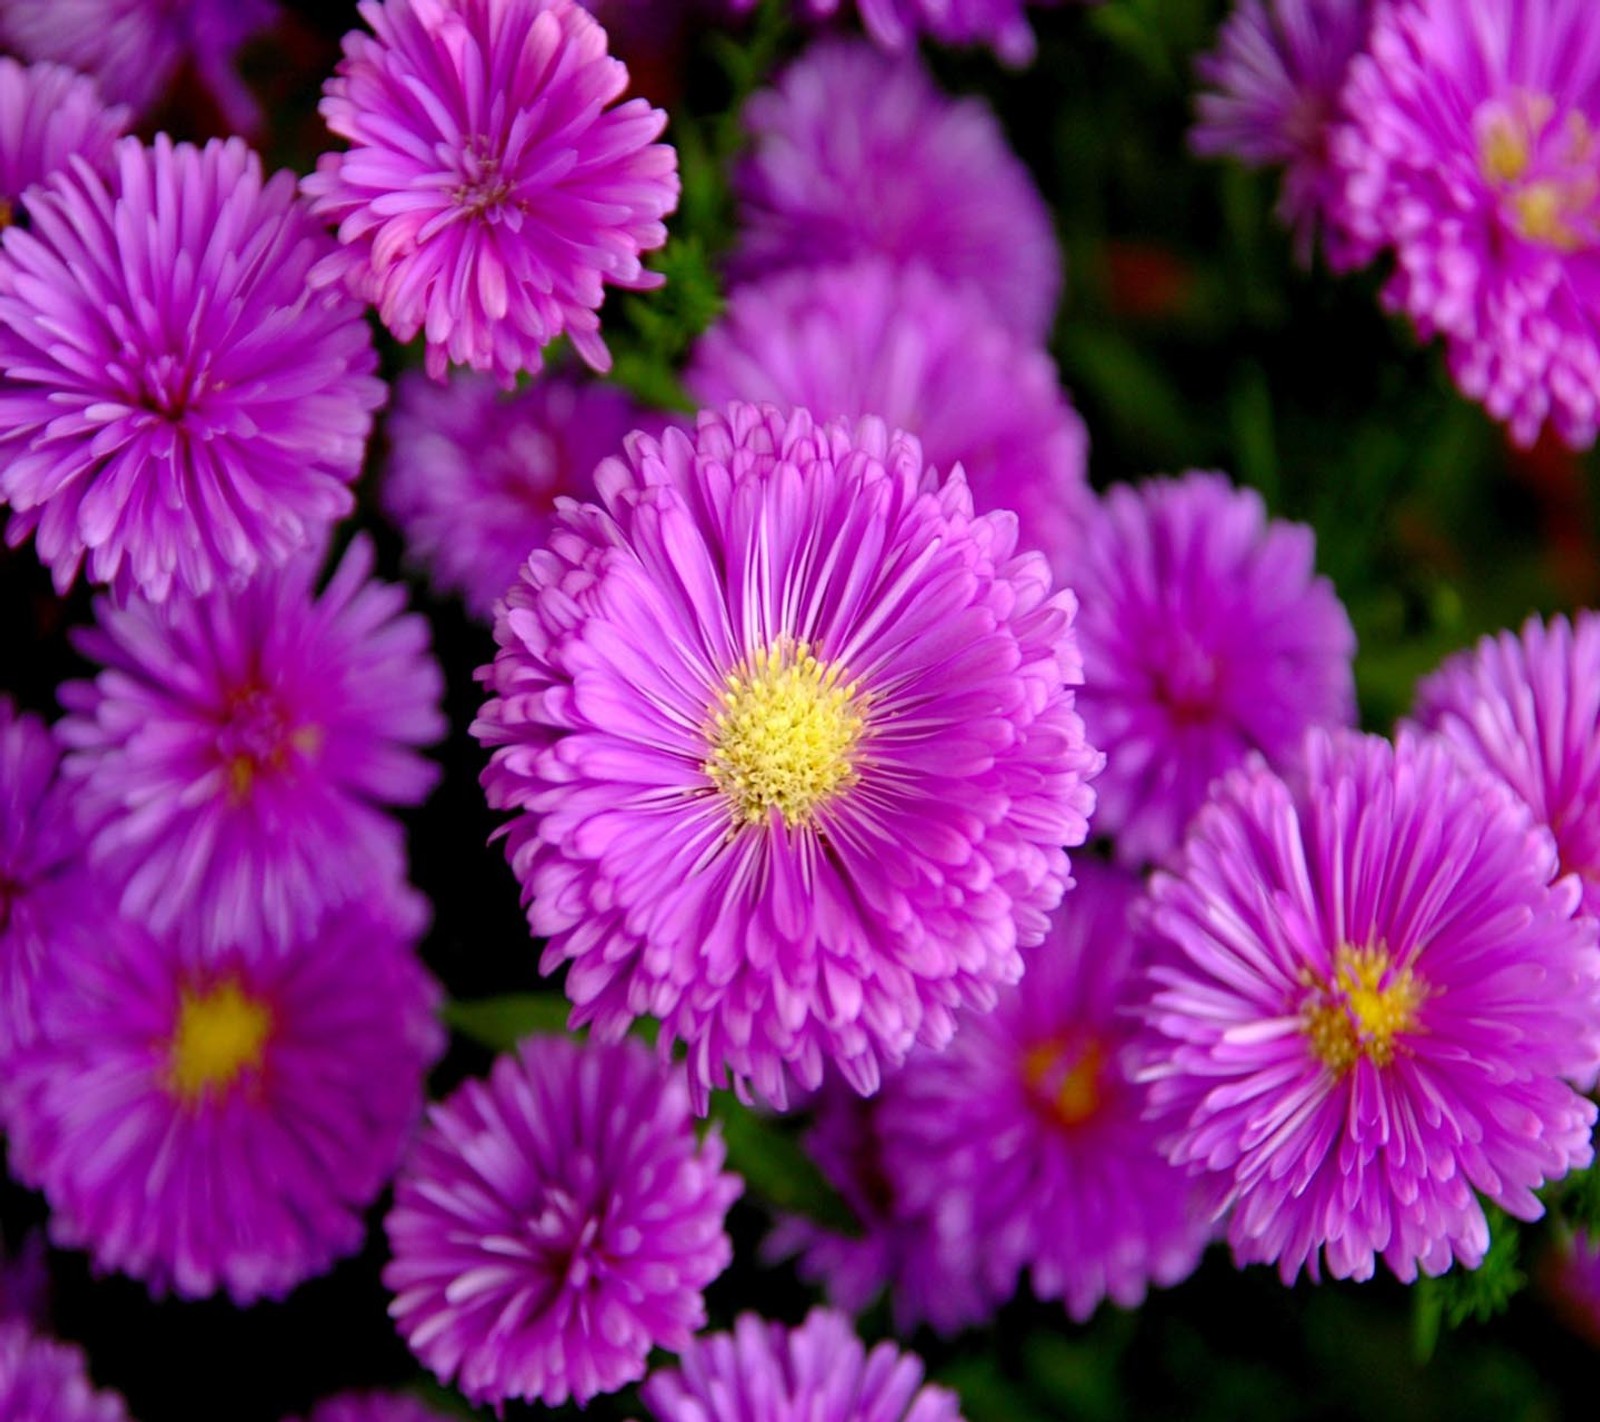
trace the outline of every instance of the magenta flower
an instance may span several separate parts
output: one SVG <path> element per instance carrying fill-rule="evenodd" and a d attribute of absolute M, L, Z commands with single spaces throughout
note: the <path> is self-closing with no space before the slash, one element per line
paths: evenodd
<path fill-rule="evenodd" d="M 1509 426 L 1516 442 L 1530 445 L 1547 424 L 1574 448 L 1592 444 L 1600 418 L 1600 265 L 1593 257 L 1600 238 L 1600 187 L 1594 161 L 1600 117 L 1600 44 L 1596 44 L 1593 9 L 1583 0 L 1486 0 L 1464 8 L 1458 0 L 1418 0 L 1378 7 L 1367 52 L 1354 59 L 1342 101 L 1348 118 L 1330 141 L 1341 184 L 1333 218 L 1345 230 L 1355 261 L 1391 248 L 1395 260 L 1384 303 L 1409 315 L 1422 337 L 1444 336 L 1450 369 L 1461 390 Z"/>
<path fill-rule="evenodd" d="M 359 1248 L 365 1236 L 362 1214 L 389 1178 L 421 1109 L 424 1076 L 444 1047 L 433 1013 L 438 992 L 412 951 L 427 918 L 422 901 L 395 885 L 383 897 L 326 916 L 316 935 L 268 955 L 223 942 L 194 953 L 114 917 L 82 921 L 60 941 L 37 994 L 39 1038 L 15 1054 L 4 1086 L 13 1172 L 49 1202 L 53 1243 L 88 1249 L 96 1269 L 121 1271 L 145 1281 L 153 1291 L 196 1299 L 224 1289 L 237 1305 L 280 1296 Z"/>
<path fill-rule="evenodd" d="M 1146 1078 L 1171 1159 L 1199 1175 L 1240 1262 L 1276 1262 L 1286 1283 L 1302 1270 L 1366 1279 L 1379 1256 L 1401 1280 L 1481 1263 L 1489 1237 L 1479 1194 L 1522 1220 L 1540 1216 L 1539 1186 L 1590 1163 L 1596 1108 L 1584 1095 L 1600 1067 L 1600 960 L 1595 921 L 1579 914 L 1578 881 L 1557 875 L 1555 842 L 1499 784 L 1464 769 L 1443 742 L 1402 732 L 1395 746 L 1374 736 L 1311 731 L 1294 775 L 1284 781 L 1257 760 L 1226 777 L 1200 812 L 1170 870 L 1155 874 L 1147 923 L 1154 955 Z"/>
<path fill-rule="evenodd" d="M 929 464 L 946 473 L 960 463 L 980 510 L 1011 509 L 1020 519 L 1022 544 L 1046 552 L 1058 580 L 1066 580 L 1066 550 L 1074 546 L 1093 503 L 1086 476 L 1087 438 L 1083 423 L 1061 390 L 1055 366 L 1046 353 L 997 322 L 975 288 L 951 288 L 920 267 L 898 268 L 884 259 L 867 259 L 847 267 L 790 272 L 735 290 L 723 319 L 700 339 L 685 379 L 688 390 L 705 406 L 736 399 L 809 410 L 817 419 L 876 417 L 919 438 Z"/>
<path fill-rule="evenodd" d="M 678 1368 L 656 1371 L 641 1389 L 641 1398 L 656 1422 L 705 1422 L 748 1418 L 768 1422 L 961 1422 L 958 1397 L 943 1387 L 922 1383 L 924 1368 L 919 1358 L 884 1341 L 867 1352 L 845 1316 L 819 1307 L 793 1330 L 746 1312 L 736 1320 L 733 1332 L 704 1335 L 684 1350 Z"/>
<path fill-rule="evenodd" d="M 374 33 L 351 32 L 320 109 L 332 133 L 350 142 L 348 152 L 325 155 L 303 185 L 319 214 L 339 224 L 340 251 L 319 265 L 314 280 L 341 280 L 376 307 L 385 325 L 404 342 L 424 332 L 428 373 L 441 378 L 448 362 L 492 372 L 507 386 L 518 372 L 540 370 L 542 348 L 564 333 L 587 364 L 604 372 L 611 361 L 598 329 L 604 284 L 642 291 L 663 280 L 641 266 L 640 255 L 662 246 L 679 191 L 674 149 L 655 142 L 667 118 L 640 98 L 609 108 L 628 86 L 627 68 L 607 53 L 606 31 L 571 0 L 362 0 L 359 11 Z"/>
<path fill-rule="evenodd" d="M 90 76 L 108 100 L 130 106 L 143 116 L 168 95 L 182 68 L 189 65 L 216 101 L 229 127 L 249 133 L 259 120 L 259 110 L 236 69 L 237 53 L 249 40 L 275 23 L 280 11 L 274 0 L 0 0 L 0 39 L 27 59 L 56 61 Z"/>
<path fill-rule="evenodd" d="M 1036 40 L 1025 14 L 1025 0 L 857 0 L 862 22 L 877 45 L 896 53 L 912 49 L 923 34 L 941 44 L 955 46 L 981 44 L 991 47 L 1006 64 L 1016 67 L 1028 66 L 1035 58 Z M 807 16 L 820 19 L 838 14 L 841 0 L 800 0 L 800 7 Z M 756 0 L 733 0 L 735 12 L 755 9 Z M 1048 5 L 1054 0 L 1027 0 L 1034 5 Z"/>
<path fill-rule="evenodd" d="M 557 1406 L 570 1397 L 580 1403 L 642 1377 L 652 1347 L 681 1350 L 706 1320 L 702 1291 L 732 1260 L 723 1218 L 743 1187 L 738 1177 L 721 1171 L 725 1150 L 715 1129 L 697 1142 L 682 1073 L 659 1065 L 639 1042 L 581 1043 L 567 1038 L 535 1037 L 497 1061 L 487 1081 L 470 1081 L 431 1113 L 402 1170 L 386 1225 L 393 1256 L 383 1280 L 397 1294 L 389 1310 L 416 1354 L 445 1383 L 455 1382 L 474 1403 L 518 1398 Z"/>
<path fill-rule="evenodd" d="M 406 1394 L 383 1392 L 348 1392 L 322 1401 L 311 1412 L 304 1422 L 451 1422 L 451 1417 Z"/>
<path fill-rule="evenodd" d="M 735 176 L 743 227 L 732 262 L 738 279 L 747 280 L 796 267 L 831 266 L 878 254 L 901 266 L 919 261 L 951 285 L 975 285 L 1003 323 L 1028 340 L 1040 342 L 1051 326 L 1062 289 L 1061 257 L 1049 211 L 990 110 L 979 99 L 954 100 L 940 91 L 915 55 L 890 59 L 863 42 L 818 41 L 782 75 L 776 86 L 751 98 L 742 115 L 753 145 Z"/>
<path fill-rule="evenodd" d="M 295 554 L 353 506 L 347 486 L 359 471 L 373 411 L 383 399 L 369 334 L 353 300 L 307 293 L 308 269 L 330 245 L 295 198 L 293 178 L 286 172 L 263 184 L 259 160 L 237 139 L 196 148 L 159 137 L 149 150 L 131 137 L 115 146 L 117 180 L 111 188 L 82 164 L 53 178 L 29 198 L 30 229 L 5 231 L 0 274 L 0 490 L 13 507 L 7 536 L 14 546 L 31 532 L 60 592 L 71 584 L 87 552 L 90 579 L 164 600 L 173 586 L 198 594 Z"/>
<path fill-rule="evenodd" d="M 1545 623 L 1530 617 L 1519 636 L 1507 631 L 1482 639 L 1474 651 L 1459 653 L 1419 684 L 1415 717 L 1424 729 L 1440 732 L 1469 762 L 1503 781 L 1554 835 L 1563 871 L 1579 875 L 1587 913 L 1600 916 L 1600 613 L 1578 613 L 1575 626 L 1562 616 Z"/>
<path fill-rule="evenodd" d="M 59 693 L 68 714 L 58 729 L 93 860 L 118 895 L 123 913 L 160 934 L 175 933 L 188 944 L 263 946 L 305 936 L 329 908 L 386 893 L 405 875 L 405 835 L 384 807 L 419 804 L 433 786 L 437 769 L 416 752 L 443 734 L 442 678 L 428 651 L 428 624 L 405 609 L 404 589 L 370 580 L 372 548 L 364 537 L 354 542 L 319 595 L 309 557 L 259 577 L 238 593 L 96 607 L 98 624 L 76 638 L 78 649 L 104 668 L 93 681 L 68 683 Z"/>
<path fill-rule="evenodd" d="M 408 371 L 397 383 L 394 409 L 388 424 L 391 452 L 381 494 L 386 513 L 403 530 L 411 557 L 427 568 L 433 586 L 443 593 L 460 593 L 472 615 L 486 620 L 532 550 L 543 544 L 553 525 L 558 498 L 594 498 L 593 470 L 603 458 L 620 451 L 625 434 L 654 421 L 618 388 L 550 375 L 509 396 L 486 377 L 459 373 L 444 385 Z"/>
<path fill-rule="evenodd" d="M 964 481 L 928 471 L 918 442 L 873 420 L 817 426 L 806 412 L 737 404 L 702 415 L 694 435 L 637 436 L 595 475 L 604 507 L 570 507 L 496 615 L 497 661 L 481 674 L 492 693 L 473 731 L 494 752 L 483 778 L 492 808 L 514 810 L 507 844 L 549 972 L 568 960 L 574 1022 L 614 1038 L 646 1012 L 661 1020 L 661 1046 L 686 1042 L 697 1107 L 727 1078 L 781 1106 L 790 1076 L 812 1088 L 830 1059 L 863 1094 L 919 1040 L 943 1046 L 957 1005 L 991 1006 L 997 986 L 1021 976 L 1020 948 L 1039 941 L 1068 881 L 1065 847 L 1084 841 L 1100 755 L 1086 744 L 1071 688 L 1080 679 L 1071 593 L 1053 593 L 1043 556 L 1017 553 L 1014 518 L 975 514 Z"/>
<path fill-rule="evenodd" d="M 1330 583 L 1314 573 L 1314 534 L 1309 527 L 1269 519 L 1259 494 L 1233 488 L 1220 473 L 1190 472 L 1180 477 L 1112 488 L 1087 528 L 1067 578 L 1081 597 L 1080 630 L 1087 680 L 1078 698 L 1091 740 L 1107 752 L 1108 766 L 1098 782 L 1097 829 L 1113 836 L 1119 857 L 1130 864 L 1159 859 L 1175 845 L 1214 777 L 1241 763 L 1252 749 L 1281 765 L 1309 726 L 1354 723 L 1354 631 Z"/>
<path fill-rule="evenodd" d="M 122 1398 L 113 1392 L 96 1390 L 89 1379 L 86 1358 L 81 1348 L 35 1334 L 24 1323 L 4 1322 L 0 1324 L 0 1416 L 8 1422 L 129 1422 Z"/>
<path fill-rule="evenodd" d="M 1196 62 L 1197 73 L 1209 88 L 1196 99 L 1197 122 L 1190 135 L 1191 147 L 1203 156 L 1230 155 L 1253 167 L 1282 167 L 1285 173 L 1276 215 L 1294 232 L 1296 254 L 1302 263 L 1309 262 L 1314 238 L 1321 228 L 1336 262 L 1342 258 L 1338 232 L 1325 228 L 1326 215 L 1338 188 L 1328 149 L 1328 138 L 1339 115 L 1339 96 L 1353 56 L 1361 50 L 1370 26 L 1372 0 L 1238 0 L 1219 32 L 1217 49 Z"/>
<path fill-rule="evenodd" d="M 26 190 L 68 167 L 72 158 L 79 157 L 99 174 L 110 172 L 114 142 L 126 129 L 130 115 L 126 107 L 105 105 L 91 80 L 60 66 L 47 63 L 25 66 L 8 57 L 0 57 L 0 229 L 13 221 Z"/>

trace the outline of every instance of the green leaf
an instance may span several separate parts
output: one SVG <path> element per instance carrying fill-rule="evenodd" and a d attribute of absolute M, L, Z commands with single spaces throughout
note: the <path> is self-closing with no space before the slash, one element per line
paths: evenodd
<path fill-rule="evenodd" d="M 711 1116 L 720 1123 L 730 1166 L 744 1178 L 750 1191 L 771 1209 L 803 1215 L 818 1224 L 844 1234 L 859 1235 L 862 1227 L 850 1209 L 838 1196 L 803 1149 L 795 1133 L 776 1120 L 758 1114 L 723 1092 L 713 1100 Z"/>
<path fill-rule="evenodd" d="M 453 1030 L 496 1053 L 511 1050 L 524 1038 L 533 1033 L 566 1034 L 570 1005 L 564 997 L 545 993 L 525 993 L 447 1002 L 443 1020 Z"/>
<path fill-rule="evenodd" d="M 1528 1280 L 1520 1264 L 1521 1248 L 1520 1229 L 1512 1219 L 1493 1206 L 1484 1207 L 1491 1239 L 1483 1263 L 1475 1271 L 1456 1266 L 1436 1278 L 1421 1277 L 1413 1289 L 1413 1349 L 1419 1364 L 1428 1361 L 1444 1328 L 1454 1330 L 1469 1322 L 1486 1323 L 1503 1313 Z"/>

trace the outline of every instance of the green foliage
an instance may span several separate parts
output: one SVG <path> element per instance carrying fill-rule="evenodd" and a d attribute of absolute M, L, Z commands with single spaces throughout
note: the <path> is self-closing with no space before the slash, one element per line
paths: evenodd
<path fill-rule="evenodd" d="M 562 995 L 549 993 L 518 993 L 485 998 L 449 1001 L 443 1013 L 447 1026 L 484 1048 L 497 1053 L 510 1051 L 524 1038 L 533 1034 L 562 1034 L 566 1032 L 570 1005 Z"/>
<path fill-rule="evenodd" d="M 1436 1278 L 1420 1277 L 1413 1290 L 1413 1345 L 1418 1362 L 1426 1362 L 1436 1350 L 1442 1329 L 1456 1330 L 1469 1322 L 1486 1324 L 1504 1312 L 1528 1280 L 1522 1268 L 1521 1230 L 1518 1223 L 1494 1206 L 1485 1206 L 1491 1241 L 1482 1264 L 1474 1271 L 1455 1266 Z"/>
<path fill-rule="evenodd" d="M 769 1210 L 802 1215 L 820 1225 L 844 1234 L 859 1234 L 861 1226 L 847 1205 L 840 1199 L 802 1147 L 792 1122 L 765 1115 L 743 1106 L 724 1092 L 712 1101 L 711 1118 L 719 1124 L 727 1147 L 728 1165 L 745 1179 L 747 1188 Z"/>

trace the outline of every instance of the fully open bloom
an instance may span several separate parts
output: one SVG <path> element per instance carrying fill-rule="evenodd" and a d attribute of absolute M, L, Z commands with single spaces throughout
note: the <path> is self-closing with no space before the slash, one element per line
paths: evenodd
<path fill-rule="evenodd" d="M 1018 552 L 1014 517 L 974 514 L 964 478 L 932 474 L 916 441 L 873 420 L 818 426 L 806 412 L 736 404 L 701 416 L 696 432 L 630 437 L 626 457 L 607 461 L 595 475 L 603 505 L 569 507 L 496 616 L 497 659 L 482 674 L 492 693 L 473 731 L 494 752 L 483 778 L 493 808 L 514 810 L 507 846 L 550 972 L 566 960 L 575 1021 L 614 1037 L 647 1012 L 662 1022 L 662 1045 L 685 1041 L 698 1104 L 728 1076 L 781 1105 L 789 1074 L 814 1087 L 830 1058 L 863 1094 L 919 1040 L 942 1046 L 958 1005 L 991 1006 L 997 986 L 1021 976 L 1020 947 L 1039 941 L 1068 881 L 1065 849 L 1084 840 L 1100 756 L 1086 743 L 1071 689 L 1080 678 L 1071 593 L 1055 593 L 1042 555 Z"/>
<path fill-rule="evenodd" d="M 1307 526 L 1269 519 L 1259 494 L 1234 487 L 1219 473 L 1191 472 L 1180 477 L 1113 487 L 1083 531 L 1078 552 L 1068 560 L 1067 579 L 1081 597 L 1079 628 L 1087 679 L 1078 699 L 1092 741 L 1107 752 L 1108 766 L 1098 782 L 1097 831 L 1112 834 L 1119 857 L 1132 864 L 1161 858 L 1177 841 L 1212 780 L 1256 750 L 1281 765 L 1310 725 L 1354 722 L 1354 630 L 1329 581 L 1314 574 L 1314 532 Z"/>
<path fill-rule="evenodd" d="M 1571 622 L 1559 616 L 1546 623 L 1530 617 L 1519 635 L 1508 631 L 1481 640 L 1475 649 L 1457 654 L 1418 685 L 1415 718 L 1423 728 L 1441 733 L 1469 761 L 1503 780 L 1555 836 L 1563 870 L 1580 876 L 1587 911 L 1600 917 L 1600 614 L 1584 610 Z"/>
<path fill-rule="evenodd" d="M 325 918 L 315 935 L 269 955 L 224 942 L 195 953 L 113 916 L 79 923 L 58 944 L 36 994 L 38 1037 L 14 1054 L 4 1085 L 12 1170 L 44 1194 L 51 1208 L 50 1237 L 59 1246 L 87 1248 L 97 1269 L 122 1271 L 190 1299 L 225 1290 L 237 1304 L 278 1297 L 360 1247 L 365 1234 L 362 1215 L 392 1173 L 422 1106 L 423 1078 L 444 1045 L 433 1015 L 437 991 L 412 950 L 427 918 L 422 901 L 399 886 Z"/>
<path fill-rule="evenodd" d="M 86 1359 L 81 1349 L 34 1333 L 26 1324 L 15 1322 L 0 1323 L 0 1416 L 11 1422 L 127 1422 L 128 1415 L 122 1399 L 113 1392 L 95 1390 L 88 1376 Z"/>
<path fill-rule="evenodd" d="M 581 1403 L 642 1377 L 651 1348 L 683 1349 L 706 1320 L 702 1292 L 733 1257 L 723 1220 L 742 1183 L 721 1170 L 725 1151 L 715 1129 L 698 1142 L 681 1073 L 657 1063 L 642 1045 L 535 1036 L 496 1062 L 487 1081 L 470 1081 L 430 1114 L 402 1169 L 386 1226 L 393 1255 L 383 1279 L 396 1294 L 390 1312 L 422 1362 L 477 1403 L 519 1398 L 556 1407 L 570 1397 Z"/>
<path fill-rule="evenodd" d="M 961 1422 L 957 1395 L 924 1381 L 921 1360 L 885 1341 L 867 1352 L 845 1316 L 825 1309 L 814 1309 L 801 1326 L 791 1329 L 747 1313 L 738 1317 L 732 1332 L 702 1336 L 684 1350 L 678 1367 L 655 1372 L 641 1389 L 641 1398 L 656 1422 L 706 1422 L 759 1417 L 760 1422 Z"/>
<path fill-rule="evenodd" d="M 1600 40 L 1588 0 L 1418 0 L 1377 8 L 1367 52 L 1354 58 L 1342 101 L 1347 120 L 1329 140 L 1342 185 L 1332 212 L 1358 261 L 1392 249 L 1396 265 L 1383 293 L 1386 304 L 1407 314 L 1424 337 L 1442 333 L 1452 374 L 1463 391 L 1508 425 L 1516 442 L 1530 445 L 1546 424 L 1575 448 L 1592 444 L 1600 418 L 1600 183 L 1596 173 L 1600 123 Z"/>
<path fill-rule="evenodd" d="M 735 174 L 742 226 L 732 264 L 741 281 L 795 267 L 829 266 L 877 254 L 901 265 L 919 261 L 951 285 L 975 285 L 1001 321 L 1027 339 L 1039 342 L 1051 327 L 1062 287 L 1061 257 L 1050 214 L 1026 169 L 1009 147 L 994 115 L 979 99 L 953 99 L 941 92 L 915 55 L 891 59 L 865 43 L 833 40 L 816 43 L 783 73 L 775 86 L 751 98 L 742 115 L 753 145 Z"/>
<path fill-rule="evenodd" d="M 8 57 L 0 57 L 0 229 L 10 224 L 18 212 L 24 192 L 50 175 L 67 168 L 72 157 L 80 157 L 98 173 L 110 171 L 113 145 L 126 128 L 130 113 L 124 106 L 106 106 L 91 80 L 61 66 L 47 63 L 25 66 Z"/>
<path fill-rule="evenodd" d="M 343 295 L 308 291 L 307 272 L 331 245 L 296 198 L 294 177 L 284 172 L 264 183 L 258 158 L 237 139 L 199 149 L 159 136 L 151 149 L 128 137 L 115 146 L 115 181 L 109 185 L 82 163 L 52 178 L 29 198 L 30 229 L 8 228 L 0 258 L 0 491 L 13 508 L 6 536 L 15 545 L 31 533 L 59 591 L 71 584 L 86 553 L 91 580 L 131 585 L 158 602 L 175 586 L 197 594 L 288 558 L 348 511 L 373 412 L 384 396 L 360 306 Z"/>
<path fill-rule="evenodd" d="M 1596 1107 L 1584 1095 L 1600 1067 L 1600 956 L 1594 920 L 1580 914 L 1577 879 L 1558 878 L 1554 840 L 1502 786 L 1463 767 L 1444 742 L 1403 732 L 1394 746 L 1374 736 L 1311 731 L 1299 766 L 1286 781 L 1257 761 L 1227 776 L 1198 815 L 1170 869 L 1154 876 L 1148 922 L 1152 954 L 1147 1076 L 1170 1158 L 1199 1175 L 1240 1262 L 1275 1261 L 1286 1281 L 1323 1263 L 1335 1277 L 1370 1277 L 1378 1255 L 1401 1280 L 1481 1262 L 1489 1235 L 1477 1192 L 1520 1219 L 1540 1216 L 1539 1186 L 1591 1162 Z"/>
<path fill-rule="evenodd" d="M 1021 543 L 1045 551 L 1059 580 L 1065 576 L 1066 555 L 1093 503 L 1086 476 L 1087 436 L 1082 422 L 1062 391 L 1054 364 L 1046 353 L 999 322 L 975 287 L 951 287 L 920 266 L 899 267 L 884 258 L 867 258 L 846 267 L 790 271 L 734 290 L 723 318 L 700 339 L 685 379 L 690 393 L 707 406 L 735 399 L 806 409 L 819 420 L 874 415 L 920 439 L 927 462 L 943 472 L 960 463 L 980 511 L 1007 508 L 1019 515 Z"/>
<path fill-rule="evenodd" d="M 605 29 L 573 0 L 363 0 L 358 9 L 374 33 L 351 32 L 320 109 L 332 133 L 350 142 L 349 151 L 325 155 L 304 185 L 318 213 L 338 223 L 341 250 L 319 266 L 313 280 L 340 280 L 375 305 L 384 324 L 403 341 L 425 333 L 428 371 L 440 377 L 449 362 L 493 372 L 507 385 L 519 371 L 538 371 L 543 347 L 563 333 L 594 369 L 610 368 L 597 317 L 605 285 L 646 290 L 662 280 L 641 266 L 640 255 L 662 245 L 679 190 L 674 149 L 655 142 L 667 119 L 640 98 L 609 108 L 628 86 L 627 68 L 608 54 Z"/>
<path fill-rule="evenodd" d="M 154 604 L 96 605 L 98 625 L 77 636 L 78 649 L 104 668 L 92 681 L 67 683 L 59 693 L 68 713 L 58 730 L 93 859 L 130 917 L 159 933 L 175 933 L 191 944 L 279 944 L 310 932 L 328 908 L 385 892 L 405 874 L 404 832 L 384 807 L 420 803 L 438 772 L 417 750 L 443 734 L 442 676 L 428 652 L 428 624 L 405 609 L 405 589 L 371 580 L 372 546 L 362 537 L 352 544 L 320 594 L 310 557 L 260 575 L 240 591 Z"/>

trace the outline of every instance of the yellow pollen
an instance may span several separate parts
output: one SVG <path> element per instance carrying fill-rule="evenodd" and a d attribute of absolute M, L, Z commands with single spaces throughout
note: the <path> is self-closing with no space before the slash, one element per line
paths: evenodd
<path fill-rule="evenodd" d="M 1341 1075 L 1364 1056 L 1380 1067 L 1389 1065 L 1396 1051 L 1396 1037 L 1419 1029 L 1418 1010 L 1427 990 L 1408 968 L 1395 970 L 1387 950 L 1378 947 L 1358 949 L 1343 944 L 1335 954 L 1333 984 L 1308 977 L 1311 992 L 1303 1009 L 1305 1028 L 1315 1055 L 1337 1075 Z"/>
<path fill-rule="evenodd" d="M 169 1059 L 169 1082 L 175 1094 L 187 1104 L 194 1104 L 207 1093 L 224 1094 L 245 1071 L 259 1071 L 272 1027 L 272 1016 L 266 1004 L 246 994 L 234 978 L 208 990 L 183 989 Z"/>
<path fill-rule="evenodd" d="M 1028 1090 L 1041 1101 L 1057 1124 L 1069 1128 L 1082 1124 L 1097 1112 L 1101 1103 L 1100 1083 L 1104 1064 L 1104 1053 L 1101 1043 L 1095 1038 L 1073 1044 L 1057 1037 L 1035 1044 L 1024 1053 L 1021 1072 Z"/>
<path fill-rule="evenodd" d="M 9 199 L 0 196 L 0 230 L 10 226 L 14 219 L 14 211 L 12 203 Z"/>
<path fill-rule="evenodd" d="M 1497 118 L 1488 124 L 1481 145 L 1481 169 L 1486 179 L 1495 184 L 1512 184 L 1521 178 L 1529 165 L 1531 157 L 1528 140 L 1509 118 Z"/>
<path fill-rule="evenodd" d="M 1543 94 L 1520 93 L 1484 105 L 1476 117 L 1480 173 L 1490 185 L 1500 190 L 1506 224 L 1523 239 L 1569 252 L 1591 246 L 1596 238 L 1595 204 L 1600 195 L 1600 172 L 1596 171 L 1597 136 L 1583 113 L 1570 109 L 1559 126 L 1552 123 L 1557 109 L 1553 98 Z"/>
<path fill-rule="evenodd" d="M 857 686 L 837 667 L 818 660 L 805 645 L 779 642 L 753 655 L 747 664 L 729 673 L 718 695 L 707 734 L 711 752 L 701 768 L 727 799 L 739 824 L 762 824 L 775 808 L 790 827 L 811 824 L 818 809 L 858 779 L 853 757 L 865 725 Z"/>

